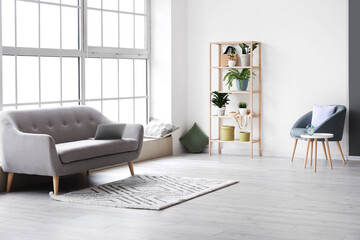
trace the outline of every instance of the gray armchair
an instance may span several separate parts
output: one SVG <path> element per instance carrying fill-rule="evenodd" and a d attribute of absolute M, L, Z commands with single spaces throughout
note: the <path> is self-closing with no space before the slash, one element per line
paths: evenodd
<path fill-rule="evenodd" d="M 339 142 L 342 140 L 343 133 L 346 113 L 346 107 L 342 105 L 336 105 L 336 109 L 334 114 L 332 115 L 318 127 L 314 129 L 316 133 L 330 133 L 334 134 L 334 137 L 329 139 L 329 141 L 334 141 L 336 142 L 342 157 L 344 163 L 346 163 L 341 147 Z M 290 136 L 295 139 L 295 142 L 292 155 L 291 162 L 293 160 L 295 153 L 298 140 L 306 140 L 301 138 L 301 134 L 306 134 L 306 126 L 311 123 L 312 115 L 312 110 L 298 119 L 293 126 L 290 132 Z M 324 139 L 317 139 L 322 142 L 322 143 L 326 159 L 327 159 L 326 148 L 325 150 Z M 311 142 L 311 155 L 312 157 L 313 142 Z"/>

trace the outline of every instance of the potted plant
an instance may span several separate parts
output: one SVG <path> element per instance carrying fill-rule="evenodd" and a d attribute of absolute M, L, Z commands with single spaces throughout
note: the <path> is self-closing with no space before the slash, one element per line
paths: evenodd
<path fill-rule="evenodd" d="M 233 48 L 232 47 L 231 54 L 228 55 L 229 59 L 228 62 L 228 66 L 230 67 L 234 67 L 236 64 L 235 56 L 236 52 L 236 50 L 237 49 Z"/>
<path fill-rule="evenodd" d="M 228 87 L 229 90 L 232 86 L 233 79 L 234 80 L 236 80 L 237 89 L 242 91 L 246 91 L 248 86 L 248 82 L 250 78 L 251 74 L 250 70 L 248 69 L 242 69 L 241 73 L 238 69 L 230 69 L 228 73 L 225 75 L 223 80 L 226 81 L 226 84 Z M 254 72 L 252 77 L 256 76 Z"/>
<path fill-rule="evenodd" d="M 214 106 L 218 107 L 218 116 L 223 116 L 225 112 L 226 106 L 227 105 L 229 101 L 228 94 L 226 93 L 220 93 L 216 91 L 212 92 L 213 95 L 212 102 Z"/>
<path fill-rule="evenodd" d="M 250 54 L 251 50 L 250 46 L 244 43 L 239 44 L 239 45 L 242 51 L 242 54 L 239 54 L 240 58 L 241 67 L 242 66 L 250 66 Z M 258 44 L 256 43 L 255 43 L 252 45 L 253 51 L 257 48 Z"/>
<path fill-rule="evenodd" d="M 245 102 L 239 102 L 238 105 L 240 115 L 243 116 L 247 115 L 247 103 Z"/>

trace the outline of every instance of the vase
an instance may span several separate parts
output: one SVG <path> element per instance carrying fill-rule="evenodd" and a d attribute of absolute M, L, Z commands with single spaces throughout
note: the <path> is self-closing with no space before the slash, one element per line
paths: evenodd
<path fill-rule="evenodd" d="M 240 58 L 240 62 L 241 66 L 250 66 L 250 54 L 239 54 Z"/>
<path fill-rule="evenodd" d="M 240 91 L 246 91 L 248 87 L 248 84 L 249 80 L 242 80 L 241 82 L 238 78 L 236 81 L 237 89 Z"/>

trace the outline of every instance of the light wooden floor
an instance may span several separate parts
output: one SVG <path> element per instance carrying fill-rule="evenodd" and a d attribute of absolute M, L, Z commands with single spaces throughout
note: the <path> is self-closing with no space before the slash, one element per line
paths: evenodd
<path fill-rule="evenodd" d="M 344 166 L 341 161 L 334 160 L 334 171 L 329 169 L 329 163 L 319 159 L 317 174 L 311 168 L 303 169 L 303 159 L 296 159 L 291 164 L 290 159 L 265 157 L 252 159 L 236 156 L 216 156 L 210 157 L 206 154 L 171 157 L 134 164 L 136 174 L 162 174 L 195 177 L 226 179 L 238 179 L 240 183 L 169 208 L 161 211 L 138 210 L 69 204 L 50 200 L 48 193 L 51 189 L 51 178 L 48 183 L 25 189 L 13 189 L 12 193 L 0 194 L 0 239 L 101 239 L 154 239 L 158 240 L 181 239 L 342 239 L 360 239 L 360 161 L 353 161 Z M 66 192 L 121 179 L 129 176 L 129 169 L 126 166 L 94 173 L 88 177 L 80 174 L 60 179 L 60 194 Z"/>

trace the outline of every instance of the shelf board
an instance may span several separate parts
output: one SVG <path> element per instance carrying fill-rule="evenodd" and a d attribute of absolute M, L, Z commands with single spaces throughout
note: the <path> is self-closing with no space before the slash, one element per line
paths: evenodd
<path fill-rule="evenodd" d="M 248 144 L 252 142 L 250 141 L 247 142 L 239 141 L 239 139 L 235 139 L 234 141 L 225 141 L 217 139 L 211 139 L 211 142 L 220 143 L 235 143 Z M 253 140 L 252 143 L 256 143 L 260 141 L 258 140 Z"/>
<path fill-rule="evenodd" d="M 226 41 L 224 42 L 210 42 L 210 44 L 225 45 L 236 45 L 242 43 L 248 44 L 255 43 L 261 44 L 261 42 L 257 41 Z"/>
<path fill-rule="evenodd" d="M 236 94 L 251 94 L 251 92 L 252 91 L 247 91 L 231 90 L 226 90 L 224 91 L 217 91 L 220 93 Z M 252 93 L 260 93 L 260 91 L 253 91 Z"/>
<path fill-rule="evenodd" d="M 238 66 L 230 67 L 214 66 L 209 67 L 212 69 L 240 69 L 251 68 L 251 66 Z M 258 69 L 260 67 L 258 66 L 253 66 L 254 69 Z"/>
<path fill-rule="evenodd" d="M 212 115 L 209 117 L 215 118 L 228 119 L 232 119 L 233 117 L 229 115 L 220 116 L 216 115 Z M 253 118 L 257 118 L 260 116 L 257 114 L 253 114 Z"/>

